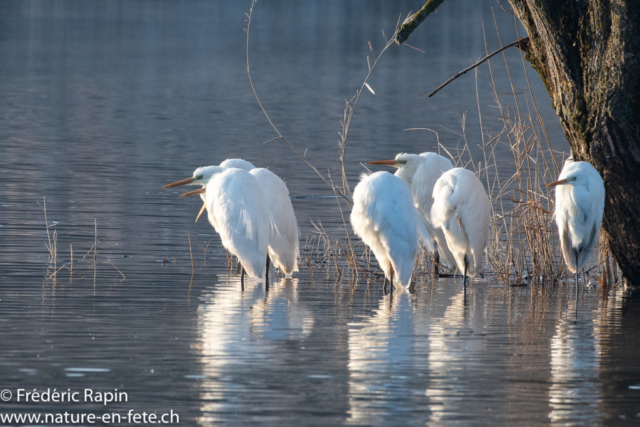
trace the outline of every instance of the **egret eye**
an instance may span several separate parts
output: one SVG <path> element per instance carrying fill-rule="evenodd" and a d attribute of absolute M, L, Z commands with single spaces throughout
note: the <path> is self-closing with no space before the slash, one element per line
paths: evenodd
<path fill-rule="evenodd" d="M 399 164 L 406 165 L 407 163 L 407 161 L 405 160 L 398 160 L 397 163 Z"/>
<path fill-rule="evenodd" d="M 204 175 L 197 175 L 199 176 L 195 176 L 194 179 L 197 180 L 202 180 L 204 177 Z"/>

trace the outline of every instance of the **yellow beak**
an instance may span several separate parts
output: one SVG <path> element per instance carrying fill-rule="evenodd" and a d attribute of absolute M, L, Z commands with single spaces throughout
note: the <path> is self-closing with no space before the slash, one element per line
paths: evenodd
<path fill-rule="evenodd" d="M 557 181 L 547 184 L 546 187 L 547 188 L 556 187 L 554 186 L 565 184 L 567 183 L 567 179 L 565 179 Z"/>
<path fill-rule="evenodd" d="M 401 164 L 399 163 L 395 160 L 379 160 L 377 161 L 372 161 L 367 163 L 367 164 L 374 165 L 382 165 L 394 167 L 400 167 Z"/>
<path fill-rule="evenodd" d="M 165 189 L 173 187 L 180 186 L 184 185 L 189 184 L 195 181 L 195 178 L 193 177 L 185 179 L 169 184 L 164 186 L 163 188 Z"/>
<path fill-rule="evenodd" d="M 191 191 L 190 191 L 179 196 L 180 198 L 185 197 L 202 194 L 206 193 L 206 188 L 203 188 Z"/>
<path fill-rule="evenodd" d="M 203 205 L 200 210 L 196 218 L 195 222 L 197 223 L 197 222 L 199 218 L 206 209 L 206 203 L 203 203 Z"/>

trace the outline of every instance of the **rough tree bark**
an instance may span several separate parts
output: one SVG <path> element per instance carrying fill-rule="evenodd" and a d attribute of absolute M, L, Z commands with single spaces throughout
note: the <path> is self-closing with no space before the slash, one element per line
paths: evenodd
<path fill-rule="evenodd" d="M 612 252 L 629 283 L 640 287 L 640 222 L 635 214 L 640 211 L 640 0 L 508 0 L 528 33 L 529 40 L 517 46 L 525 52 L 525 57 L 541 77 L 550 95 L 575 159 L 591 162 L 602 175 L 606 191 L 604 223 Z M 415 16 L 407 20 L 399 33 L 406 39 L 424 17 L 443 1 L 429 0 Z"/>
<path fill-rule="evenodd" d="M 530 42 L 524 46 L 526 58 L 541 77 L 550 95 L 575 159 L 591 162 L 602 175 L 606 190 L 604 227 L 609 236 L 611 249 L 625 276 L 631 284 L 640 285 L 640 223 L 635 213 L 640 211 L 640 0 L 509 0 L 516 14 L 528 32 Z"/>

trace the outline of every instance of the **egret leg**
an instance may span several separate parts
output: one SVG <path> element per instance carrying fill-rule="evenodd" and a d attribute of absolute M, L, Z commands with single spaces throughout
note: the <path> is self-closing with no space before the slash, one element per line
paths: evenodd
<path fill-rule="evenodd" d="M 465 294 L 466 292 L 466 288 L 467 274 L 467 270 L 468 264 L 467 257 L 465 254 L 464 261 L 464 270 L 463 287 Z"/>
<path fill-rule="evenodd" d="M 241 274 L 242 272 L 242 266 L 239 260 L 238 260 L 236 272 L 237 274 Z"/>
<path fill-rule="evenodd" d="M 393 294 L 394 288 L 393 277 L 394 279 L 394 271 L 392 266 L 391 270 L 390 285 L 390 293 Z"/>
<path fill-rule="evenodd" d="M 244 282 L 245 272 L 244 268 L 240 267 L 241 269 L 241 290 L 244 291 Z"/>
<path fill-rule="evenodd" d="M 269 255 L 267 255 L 266 260 L 266 274 L 267 278 L 269 276 L 269 272 L 270 260 Z"/>
<path fill-rule="evenodd" d="M 578 283 L 579 275 L 579 271 L 580 270 L 576 269 L 576 284 L 575 303 L 575 309 L 574 314 L 575 318 L 575 322 L 577 322 L 578 314 L 578 308 L 579 288 L 579 281 Z"/>
<path fill-rule="evenodd" d="M 268 291 L 269 285 L 269 270 L 270 260 L 269 255 L 267 255 L 266 260 L 266 266 L 265 283 L 265 287 L 266 291 Z"/>
<path fill-rule="evenodd" d="M 439 253 L 437 249 L 436 243 L 434 242 L 435 249 L 432 254 L 432 274 L 437 277 L 439 276 Z"/>

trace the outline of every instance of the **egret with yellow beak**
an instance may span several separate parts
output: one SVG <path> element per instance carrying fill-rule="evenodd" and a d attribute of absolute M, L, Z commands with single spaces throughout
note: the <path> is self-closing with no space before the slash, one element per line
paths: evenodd
<path fill-rule="evenodd" d="M 253 164 L 241 159 L 227 159 L 218 166 L 212 166 L 202 167 L 195 170 L 192 177 L 170 184 L 163 188 L 168 188 L 180 185 L 200 185 L 205 186 L 215 173 L 221 169 L 237 168 L 247 171 L 257 180 L 260 185 L 273 222 L 269 238 L 268 250 L 269 256 L 275 267 L 281 270 L 288 276 L 298 271 L 297 261 L 299 253 L 299 239 L 297 222 L 286 184 L 277 175 L 265 168 L 255 168 Z M 197 220 L 207 207 L 206 195 L 204 191 L 199 193 L 204 203 L 196 219 Z"/>
<path fill-rule="evenodd" d="M 242 267 L 242 278 L 245 272 L 252 278 L 262 278 L 266 276 L 266 269 L 269 262 L 267 255 L 268 251 L 269 238 L 273 224 L 273 220 L 260 184 L 252 174 L 244 170 L 236 168 L 226 168 L 219 166 L 210 166 L 205 168 L 209 178 L 203 188 L 185 193 L 180 196 L 204 195 L 209 221 L 221 238 L 222 244 L 228 251 L 237 257 Z M 179 185 L 188 185 L 202 180 L 202 168 L 198 168 L 192 177 L 169 185 L 168 187 Z"/>
<path fill-rule="evenodd" d="M 579 270 L 583 269 L 589 258 L 597 239 L 603 216 L 605 200 L 605 190 L 602 178 L 596 169 L 590 164 L 586 162 L 575 162 L 571 156 L 565 163 L 558 180 L 547 185 L 548 188 L 555 187 L 555 216 L 564 260 L 570 271 L 576 274 L 576 287 L 577 287 Z"/>
<path fill-rule="evenodd" d="M 445 268 L 455 269 L 456 262 L 452 253 L 449 249 L 443 231 L 432 224 L 430 211 L 433 201 L 433 189 L 438 178 L 445 172 L 453 168 L 451 161 L 442 156 L 432 152 L 424 152 L 419 155 L 415 154 L 400 153 L 392 160 L 371 161 L 367 164 L 389 166 L 399 169 L 393 174 L 405 182 L 411 190 L 414 204 L 420 214 L 420 218 L 427 229 L 432 239 L 434 247 L 433 256 L 437 270 L 437 265 L 442 264 Z"/>

